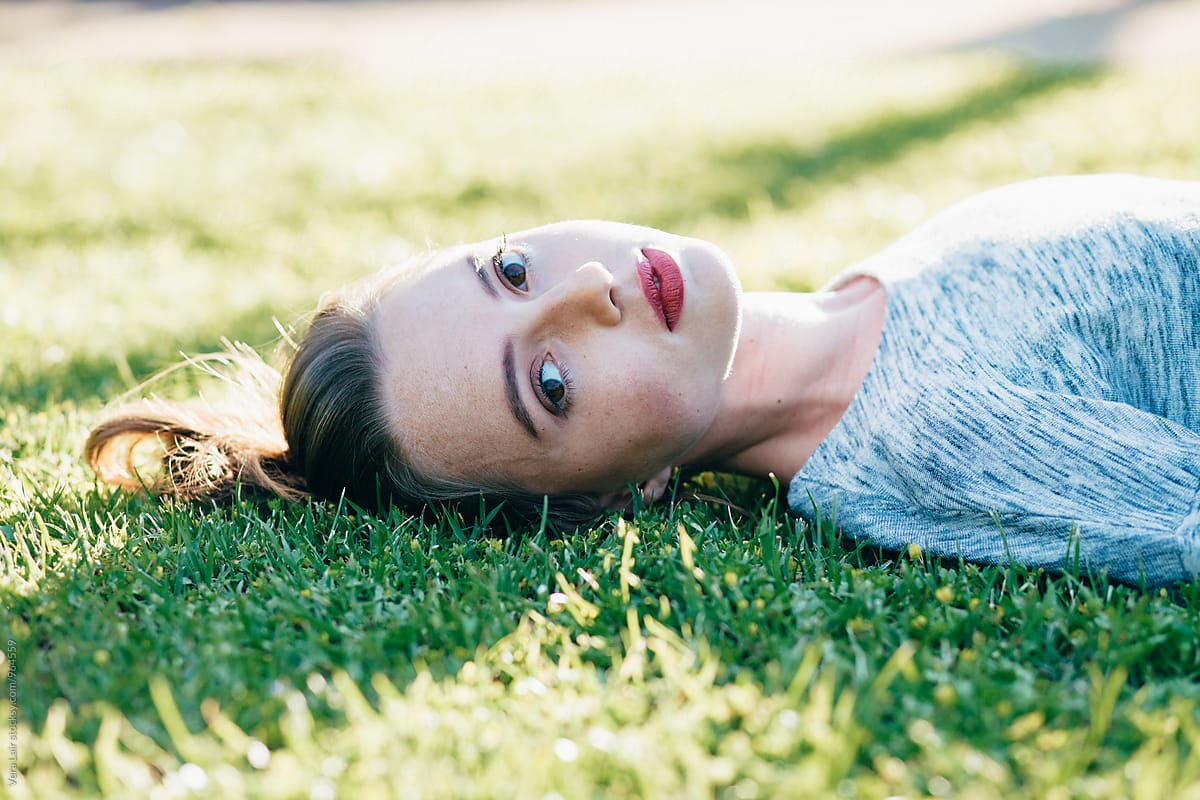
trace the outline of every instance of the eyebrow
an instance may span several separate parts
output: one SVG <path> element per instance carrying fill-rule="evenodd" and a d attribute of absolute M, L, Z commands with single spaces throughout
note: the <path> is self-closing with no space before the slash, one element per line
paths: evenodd
<path fill-rule="evenodd" d="M 539 435 L 525 406 L 520 397 L 514 369 L 514 346 L 511 339 L 506 339 L 504 344 L 503 361 L 504 380 L 509 407 L 515 419 L 520 423 L 533 439 L 538 439 Z"/>
<path fill-rule="evenodd" d="M 468 257 L 467 262 L 480 281 L 485 291 L 492 297 L 498 299 L 499 295 L 496 288 L 489 279 L 484 268 L 484 262 L 480 261 L 477 257 Z"/>

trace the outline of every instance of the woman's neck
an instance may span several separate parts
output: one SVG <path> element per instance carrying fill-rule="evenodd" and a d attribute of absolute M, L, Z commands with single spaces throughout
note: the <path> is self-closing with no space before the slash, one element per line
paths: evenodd
<path fill-rule="evenodd" d="M 741 335 L 731 372 L 723 387 L 721 410 L 713 426 L 681 460 L 687 466 L 761 476 L 773 473 L 786 482 L 803 466 L 819 444 L 841 419 L 874 361 L 885 317 L 886 298 L 882 287 L 874 278 L 859 276 L 832 292 L 807 294 L 787 293 L 748 293 L 744 296 Z"/>

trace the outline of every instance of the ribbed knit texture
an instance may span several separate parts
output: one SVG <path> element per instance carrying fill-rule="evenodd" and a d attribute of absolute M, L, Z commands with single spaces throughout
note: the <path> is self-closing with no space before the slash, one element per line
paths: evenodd
<path fill-rule="evenodd" d="M 1034 180 L 983 194 L 942 213 L 888 249 L 840 274 L 832 286 L 864 273 L 882 281 L 888 298 L 881 349 L 846 414 L 790 483 L 789 504 L 799 515 L 830 515 L 843 533 L 895 550 L 914 542 L 932 554 L 988 563 L 1013 561 L 1058 572 L 1072 566 L 1077 554 L 1083 571 L 1102 571 L 1122 582 L 1155 586 L 1200 575 L 1200 184 L 1112 175 Z"/>

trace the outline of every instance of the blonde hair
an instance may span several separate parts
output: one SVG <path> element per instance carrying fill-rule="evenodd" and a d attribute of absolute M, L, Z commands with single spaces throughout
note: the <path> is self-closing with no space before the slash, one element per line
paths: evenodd
<path fill-rule="evenodd" d="M 569 529 L 594 519 L 602 509 L 595 494 L 536 495 L 508 486 L 480 486 L 418 473 L 410 466 L 390 429 L 381 401 L 381 356 L 373 318 L 383 293 L 411 270 L 392 270 L 341 290 L 322 301 L 281 376 L 247 347 L 230 347 L 221 355 L 192 362 L 221 364 L 222 374 L 238 389 L 236 401 L 218 407 L 194 401 L 147 400 L 115 410 L 92 430 L 85 447 L 86 459 L 101 479 L 115 486 L 188 500 L 229 499 L 239 485 L 295 501 L 309 496 L 334 501 L 344 498 L 370 511 L 393 504 L 414 512 L 431 504 L 449 505 L 468 517 L 494 509 L 509 525 L 522 525 L 544 519 L 559 529 Z M 149 475 L 136 466 L 146 443 L 157 447 Z"/>

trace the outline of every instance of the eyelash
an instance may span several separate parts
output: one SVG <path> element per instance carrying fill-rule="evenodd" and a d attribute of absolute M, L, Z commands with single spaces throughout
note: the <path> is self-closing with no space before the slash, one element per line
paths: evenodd
<path fill-rule="evenodd" d="M 565 417 L 571 408 L 574 386 L 570 371 L 563 365 L 548 356 L 536 362 L 531 369 L 530 376 L 531 383 L 539 400 L 548 412 L 556 416 Z M 547 363 L 552 364 L 559 372 L 564 389 L 561 405 L 557 405 L 547 396 L 542 388 L 542 374 Z"/>

